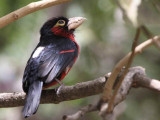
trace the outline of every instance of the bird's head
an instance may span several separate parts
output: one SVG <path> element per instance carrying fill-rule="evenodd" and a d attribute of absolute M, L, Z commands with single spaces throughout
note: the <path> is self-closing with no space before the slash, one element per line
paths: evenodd
<path fill-rule="evenodd" d="M 73 35 L 74 30 L 80 26 L 86 19 L 82 17 L 75 17 L 67 19 L 68 18 L 62 17 L 56 17 L 58 18 L 53 18 L 47 21 L 42 27 L 40 31 L 41 35 L 48 35 L 46 34 L 51 35 L 51 34 L 53 35 L 67 37 L 71 35 Z"/>

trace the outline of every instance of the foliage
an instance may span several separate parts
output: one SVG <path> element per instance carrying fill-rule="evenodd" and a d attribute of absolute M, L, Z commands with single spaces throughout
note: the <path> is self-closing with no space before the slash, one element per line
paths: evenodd
<path fill-rule="evenodd" d="M 76 32 L 76 39 L 80 45 L 81 50 L 79 58 L 76 64 L 71 71 L 69 75 L 65 78 L 64 83 L 67 85 L 75 84 L 75 83 L 89 80 L 103 75 L 106 73 L 111 71 L 113 67 L 124 55 L 130 51 L 131 43 L 135 33 L 135 29 L 131 26 L 129 24 L 125 24 L 122 17 L 122 14 L 116 3 L 111 0 L 106 1 L 106 0 L 75 0 L 63 6 L 60 5 L 55 7 L 63 10 L 52 11 L 52 9 L 45 9 L 29 15 L 7 26 L 1 30 L 0 35 L 0 81 L 0 91 L 5 92 L 22 91 L 21 85 L 21 81 L 23 73 L 24 67 L 31 53 L 38 42 L 39 38 L 39 30 L 43 23 L 48 19 L 52 17 L 53 13 L 58 12 L 59 16 L 64 15 L 68 17 L 79 16 L 83 16 L 87 18 L 87 22 L 78 30 Z M 144 90 L 132 90 L 126 102 L 126 109 L 124 113 L 120 116 L 119 120 L 149 119 L 153 120 L 160 117 L 158 113 L 160 107 L 158 102 L 159 98 L 158 94 L 142 89 Z M 40 105 L 38 112 L 35 116 L 29 119 L 39 120 L 44 119 L 50 120 L 55 119 L 60 119 L 62 115 L 66 114 L 73 113 L 81 106 L 96 102 L 99 96 L 94 96 L 83 99 L 61 103 L 57 105 Z M 144 52 L 143 54 L 136 57 L 133 64 L 142 66 L 146 69 L 147 75 L 153 78 L 160 78 L 159 70 L 160 66 L 160 55 L 157 49 L 152 47 Z M 24 1 L 20 0 L 10 1 L 12 0 L 1 0 L 0 3 L 1 7 L 0 8 L 1 13 L 0 14 L 2 16 L 15 10 L 27 4 L 33 0 Z M 21 112 L 21 108 L 9 108 L 5 109 L 0 109 L 0 119 L 4 119 L 9 120 L 17 114 L 17 120 L 22 119 Z M 153 27 L 149 26 L 149 29 L 155 34 L 159 34 L 159 27 Z M 89 119 L 96 120 L 100 118 L 92 114 L 88 114 L 85 119 Z M 141 35 L 140 43 L 144 40 L 145 36 Z"/>

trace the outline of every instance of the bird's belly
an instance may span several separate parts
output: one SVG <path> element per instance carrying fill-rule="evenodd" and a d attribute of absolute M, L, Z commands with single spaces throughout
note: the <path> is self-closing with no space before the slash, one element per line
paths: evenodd
<path fill-rule="evenodd" d="M 57 84 L 57 82 L 58 81 L 54 80 L 50 83 L 45 83 L 43 87 L 43 89 L 45 89 L 53 86 Z"/>
<path fill-rule="evenodd" d="M 45 89 L 55 85 L 58 83 L 54 78 L 52 81 L 48 83 L 44 83 L 43 89 Z M 61 73 L 56 79 L 59 79 L 57 80 L 62 81 L 64 78 L 68 73 L 71 68 L 67 70 L 67 73 L 66 70 Z M 66 67 L 66 69 L 67 69 L 67 68 Z"/>

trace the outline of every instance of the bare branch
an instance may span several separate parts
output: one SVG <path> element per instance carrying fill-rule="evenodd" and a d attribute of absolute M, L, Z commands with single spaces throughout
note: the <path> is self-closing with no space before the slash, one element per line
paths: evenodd
<path fill-rule="evenodd" d="M 117 63 L 115 67 L 113 68 L 112 73 L 105 85 L 104 90 L 102 97 L 102 98 L 104 101 L 108 101 L 110 99 L 113 86 L 114 82 L 118 75 L 121 69 L 128 61 L 131 55 L 131 52 L 129 53 Z M 150 39 L 142 43 L 136 47 L 134 55 L 135 54 L 136 56 L 136 54 L 140 54 L 142 51 L 155 43 L 155 41 L 158 42 L 160 42 L 160 36 L 156 36 L 152 39 Z"/>
<path fill-rule="evenodd" d="M 116 109 L 117 105 L 125 99 L 130 89 L 133 85 L 134 83 L 134 87 L 142 87 L 150 89 L 155 91 L 160 92 L 160 82 L 159 80 L 151 79 L 145 76 L 145 73 L 144 68 L 140 67 L 133 67 L 135 68 L 130 68 L 130 69 L 122 84 L 122 85 L 119 90 L 114 103 L 114 107 L 111 109 L 116 108 L 112 113 L 106 113 L 108 105 L 106 103 L 101 106 L 103 107 L 100 107 L 100 103 L 93 105 L 89 105 L 85 107 L 84 107 L 74 114 L 72 115 L 66 115 L 62 118 L 65 120 L 74 120 L 78 119 L 82 117 L 87 113 L 100 110 L 100 114 L 103 118 L 103 120 L 114 120 L 118 113 L 116 112 L 117 108 Z M 105 77 L 101 77 L 94 80 L 88 81 L 87 82 L 77 83 L 76 85 L 70 86 L 66 86 L 62 88 L 60 93 L 58 96 L 56 93 L 56 89 L 45 90 L 42 92 L 41 103 L 41 104 L 56 103 L 56 104 L 61 102 L 66 101 L 83 98 L 89 96 L 98 94 L 103 92 L 103 89 L 106 79 Z M 0 108 L 22 106 L 24 103 L 25 97 L 25 93 L 21 92 L 23 93 L 1 93 L 0 96 Z"/>
<path fill-rule="evenodd" d="M 56 104 L 61 102 L 63 101 L 67 101 L 77 99 L 83 98 L 89 96 L 95 95 L 101 93 L 103 90 L 104 84 L 106 80 L 106 78 L 105 77 L 101 77 L 94 80 L 80 83 L 75 84 L 77 85 L 70 86 L 66 86 L 61 89 L 60 94 L 57 95 L 56 93 L 56 89 L 43 90 L 41 98 L 41 104 L 56 103 Z M 23 93 L 1 93 L 0 96 L 0 108 L 11 107 L 15 107 L 24 105 L 25 93 L 21 92 Z"/>
<path fill-rule="evenodd" d="M 132 67 L 134 68 L 130 68 L 129 71 L 126 76 L 122 84 L 122 85 L 119 90 L 115 100 L 114 103 L 114 107 L 113 105 L 112 111 L 114 108 L 114 111 L 110 113 L 107 113 L 108 104 L 100 100 L 97 104 L 93 105 L 89 105 L 82 108 L 78 111 L 75 113 L 71 115 L 67 115 L 63 116 L 63 120 L 77 120 L 81 118 L 87 113 L 95 111 L 100 111 L 99 114 L 103 119 L 104 120 L 115 120 L 116 116 L 118 116 L 120 114 L 117 110 L 117 105 L 123 101 L 126 97 L 128 94 L 131 87 L 136 84 L 136 87 L 143 87 L 154 90 L 160 92 L 160 81 L 151 79 L 146 77 L 144 68 L 140 67 Z M 154 83 L 153 85 L 153 81 L 155 83 L 156 81 L 156 86 Z M 142 84 L 145 83 L 145 82 L 147 81 L 147 83 L 146 84 Z M 121 108 L 122 110 L 122 105 Z"/>
<path fill-rule="evenodd" d="M 128 96 L 129 91 L 131 88 L 134 81 L 134 79 L 133 79 L 136 74 L 138 74 L 142 76 L 146 75 L 145 74 L 145 70 L 141 67 L 132 67 L 134 68 L 130 68 L 129 71 L 125 77 L 123 82 L 118 91 L 117 95 L 115 96 L 115 100 L 112 102 L 114 102 L 112 108 L 109 108 L 112 110 L 108 111 L 108 106 L 106 110 L 101 111 L 101 113 L 100 113 L 104 120 L 111 120 L 111 118 L 112 118 L 114 114 L 113 115 L 114 111 L 113 110 L 115 107 L 117 105 L 125 99 L 126 99 L 127 94 Z"/>
<path fill-rule="evenodd" d="M 89 104 L 89 105 L 82 108 L 78 111 L 75 113 L 71 115 L 65 115 L 63 116 L 63 120 L 77 120 L 82 117 L 87 113 L 95 111 L 99 110 L 98 109 L 97 105 L 95 105 Z"/>
<path fill-rule="evenodd" d="M 134 87 L 143 87 L 154 90 L 154 91 L 159 92 L 160 92 L 160 81 L 159 81 L 155 79 L 151 79 L 147 77 L 144 75 L 139 74 L 137 73 L 134 77 Z M 138 80 L 141 79 L 140 81 Z"/>
<path fill-rule="evenodd" d="M 123 74 L 120 78 L 118 83 L 115 88 L 114 92 L 111 98 L 108 103 L 108 107 L 107 111 L 110 112 L 112 109 L 114 102 L 115 99 L 119 89 L 120 88 L 123 81 L 125 77 L 129 70 L 129 68 L 130 68 L 134 58 L 135 54 L 135 49 L 138 43 L 139 38 L 140 34 L 141 28 L 137 28 L 136 32 L 135 37 L 132 44 L 131 54 L 125 67 Z"/>
<path fill-rule="evenodd" d="M 102 116 L 103 120 L 115 120 L 115 116 L 117 109 L 118 106 L 117 105 L 123 101 L 125 98 L 126 100 L 127 94 L 128 94 L 130 89 L 134 86 L 135 87 L 143 87 L 153 90 L 157 92 L 160 92 L 160 82 L 159 80 L 151 79 L 147 77 L 146 77 L 145 73 L 145 69 L 141 67 L 133 67 L 132 69 L 131 67 L 125 78 L 119 90 L 114 102 L 114 107 L 112 108 L 112 112 L 108 113 L 106 112 L 108 107 L 106 107 L 106 109 L 102 111 L 100 111 L 100 115 Z"/>
<path fill-rule="evenodd" d="M 9 13 L 9 14 L 4 16 L 0 18 L 0 28 L 1 28 L 21 18 L 29 14 L 37 11 L 44 8 L 51 7 L 51 6 L 60 4 L 71 1 L 72 0 L 41 0 L 43 1 L 33 2 L 31 3 L 26 6 L 23 7 L 13 12 Z"/>
<path fill-rule="evenodd" d="M 141 27 L 144 34 L 144 35 L 148 37 L 148 39 L 152 38 L 154 40 L 153 38 L 154 36 L 147 28 L 146 26 L 143 26 Z M 160 42 L 156 41 L 154 41 L 156 47 L 160 50 Z"/>
<path fill-rule="evenodd" d="M 124 112 L 126 108 L 125 107 L 125 102 L 124 104 L 123 102 L 119 104 L 115 107 L 113 112 L 109 113 L 106 114 L 106 110 L 108 109 L 105 107 L 109 104 L 106 103 L 102 105 L 104 106 L 100 107 L 105 109 L 101 110 L 100 110 L 99 114 L 102 118 L 102 120 L 117 120 L 118 117 Z"/>

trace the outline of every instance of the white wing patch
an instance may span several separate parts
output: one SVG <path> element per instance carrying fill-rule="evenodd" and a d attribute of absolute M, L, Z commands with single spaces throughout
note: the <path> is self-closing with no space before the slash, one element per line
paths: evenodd
<path fill-rule="evenodd" d="M 32 54 L 32 58 L 35 58 L 39 56 L 39 55 L 45 47 L 38 47 L 35 51 L 33 55 Z"/>

